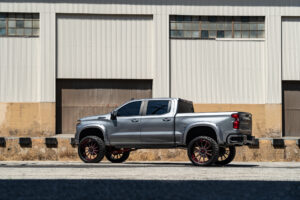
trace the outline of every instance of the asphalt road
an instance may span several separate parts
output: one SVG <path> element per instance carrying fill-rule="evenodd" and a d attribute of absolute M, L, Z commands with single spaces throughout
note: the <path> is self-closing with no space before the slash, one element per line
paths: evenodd
<path fill-rule="evenodd" d="M 107 162 L 96 164 L 86 164 L 79 162 L 0 162 L 0 199 L 117 199 L 229 199 L 300 199 L 300 163 L 236 163 L 223 167 L 197 167 L 185 162 L 130 162 L 122 164 L 112 164 Z"/>

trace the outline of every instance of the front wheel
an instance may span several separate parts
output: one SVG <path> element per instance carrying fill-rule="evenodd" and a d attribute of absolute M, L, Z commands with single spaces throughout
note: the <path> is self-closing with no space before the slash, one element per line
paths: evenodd
<path fill-rule="evenodd" d="M 128 158 L 130 154 L 130 150 L 128 149 L 123 149 L 125 148 L 118 149 L 111 147 L 107 149 L 105 155 L 108 160 L 113 163 L 121 163 L 128 159 Z"/>
<path fill-rule="evenodd" d="M 78 153 L 81 160 L 86 163 L 96 163 L 100 162 L 103 158 L 105 154 L 105 147 L 104 143 L 101 138 L 100 138 L 96 136 L 88 136 L 86 137 L 85 137 L 81 140 L 80 141 L 78 148 Z"/>
<path fill-rule="evenodd" d="M 235 146 L 229 146 L 227 147 L 219 147 L 219 156 L 216 162 L 215 163 L 215 164 L 220 165 L 224 165 L 228 164 L 233 161 L 233 158 L 234 160 L 236 154 L 236 150 Z"/>
<path fill-rule="evenodd" d="M 209 137 L 205 136 L 201 136 L 194 138 L 188 145 L 188 156 L 192 163 L 197 166 L 207 166 L 212 164 L 217 160 L 219 151 L 219 147 L 216 141 L 213 139 Z"/>

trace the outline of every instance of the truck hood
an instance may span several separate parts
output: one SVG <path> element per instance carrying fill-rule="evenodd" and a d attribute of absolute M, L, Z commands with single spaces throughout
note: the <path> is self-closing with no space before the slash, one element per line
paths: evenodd
<path fill-rule="evenodd" d="M 93 121 L 106 120 L 110 119 L 110 114 L 103 114 L 105 115 L 100 115 L 90 116 L 79 119 L 81 121 Z"/>

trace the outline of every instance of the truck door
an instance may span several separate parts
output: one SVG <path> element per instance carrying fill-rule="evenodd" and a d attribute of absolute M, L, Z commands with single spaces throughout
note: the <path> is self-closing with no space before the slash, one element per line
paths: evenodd
<path fill-rule="evenodd" d="M 149 100 L 146 104 L 146 109 L 141 117 L 141 140 L 142 144 L 151 145 L 170 145 L 170 146 L 174 145 L 174 117 L 171 112 L 172 101 L 168 100 Z"/>
<path fill-rule="evenodd" d="M 109 130 L 109 139 L 111 144 L 138 144 L 141 142 L 140 135 L 140 119 L 141 107 L 142 101 L 134 101 L 127 104 L 126 104 L 117 110 L 117 116 L 115 120 L 112 120 L 112 123 L 111 130 Z"/>

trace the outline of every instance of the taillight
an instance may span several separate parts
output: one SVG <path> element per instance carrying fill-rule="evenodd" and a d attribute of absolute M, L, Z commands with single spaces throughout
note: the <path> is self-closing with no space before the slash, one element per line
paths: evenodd
<path fill-rule="evenodd" d="M 239 129 L 239 115 L 237 114 L 232 114 L 231 117 L 234 118 L 235 121 L 233 123 L 233 128 L 235 129 Z"/>

